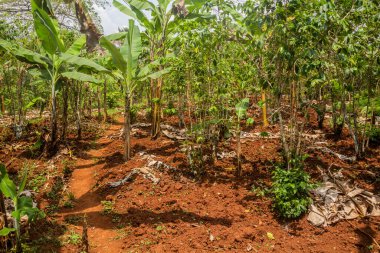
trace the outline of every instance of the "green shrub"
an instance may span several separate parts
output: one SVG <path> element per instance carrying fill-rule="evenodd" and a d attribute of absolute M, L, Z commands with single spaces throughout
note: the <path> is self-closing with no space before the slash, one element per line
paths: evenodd
<path fill-rule="evenodd" d="M 313 189 L 314 185 L 310 183 L 310 177 L 303 169 L 302 163 L 304 159 L 293 160 L 291 169 L 287 170 L 280 167 L 276 167 L 272 178 L 273 182 L 271 191 L 274 196 L 274 209 L 278 212 L 281 217 L 286 218 L 293 218 L 293 219 L 298 217 L 307 211 L 308 207 L 312 202 L 312 200 L 309 195 L 309 190 Z"/>
<path fill-rule="evenodd" d="M 376 143 L 380 143 L 380 128 L 373 128 L 369 130 L 367 130 L 367 133 L 366 133 L 371 142 Z"/>
<path fill-rule="evenodd" d="M 107 92 L 107 105 L 109 109 L 115 108 L 121 106 L 119 107 L 123 106 L 123 94 L 121 92 L 117 91 Z"/>
<path fill-rule="evenodd" d="M 132 105 L 134 106 L 131 106 L 130 112 L 130 116 L 131 124 L 134 124 L 136 122 L 137 118 L 137 114 L 139 110 L 138 106 Z"/>
<path fill-rule="evenodd" d="M 177 114 L 177 110 L 174 108 L 165 108 L 163 111 L 164 115 L 171 116 L 175 115 Z"/>
<path fill-rule="evenodd" d="M 145 116 L 146 120 L 150 121 L 152 118 L 152 109 L 153 108 L 149 107 L 145 109 Z"/>

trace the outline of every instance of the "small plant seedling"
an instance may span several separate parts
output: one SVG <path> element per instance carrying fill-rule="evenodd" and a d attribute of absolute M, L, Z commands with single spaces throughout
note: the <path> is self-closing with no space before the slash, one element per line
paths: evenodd
<path fill-rule="evenodd" d="M 64 221 L 67 223 L 75 225 L 79 224 L 82 220 L 83 218 L 79 216 L 68 216 L 66 217 L 65 217 Z"/>
<path fill-rule="evenodd" d="M 74 203 L 70 200 L 68 200 L 64 202 L 63 206 L 66 208 L 74 208 Z"/>
<path fill-rule="evenodd" d="M 159 226 L 156 226 L 156 231 L 161 232 L 165 230 L 165 226 L 161 225 L 157 225 Z"/>
<path fill-rule="evenodd" d="M 39 174 L 29 181 L 28 186 L 29 187 L 34 191 L 37 192 L 39 192 L 42 186 L 46 183 L 47 179 L 45 172 Z"/>
<path fill-rule="evenodd" d="M 77 200 L 76 199 L 73 193 L 71 192 L 70 192 L 67 194 L 68 200 L 73 201 Z"/>
<path fill-rule="evenodd" d="M 254 123 L 254 119 L 252 118 L 248 118 L 246 121 L 246 125 L 248 126 L 252 126 Z"/>
<path fill-rule="evenodd" d="M 75 245 L 79 245 L 81 242 L 81 235 L 77 233 L 74 231 L 70 231 L 70 233 L 67 238 L 67 241 L 65 241 L 69 244 Z"/>
<path fill-rule="evenodd" d="M 149 246 L 152 245 L 157 244 L 157 242 L 149 240 L 150 239 L 145 239 L 140 241 L 141 245 L 145 246 Z"/>
<path fill-rule="evenodd" d="M 119 215 L 115 214 L 112 216 L 112 222 L 114 223 L 118 223 L 118 225 L 121 221 L 121 217 Z"/>
<path fill-rule="evenodd" d="M 275 240 L 275 239 L 274 235 L 270 232 L 267 232 L 267 238 L 270 240 Z"/>
<path fill-rule="evenodd" d="M 65 165 L 64 169 L 63 170 L 63 174 L 65 178 L 67 178 L 71 176 L 72 172 L 72 171 L 69 167 Z"/>
<path fill-rule="evenodd" d="M 103 207 L 103 214 L 111 214 L 113 212 L 114 206 L 114 202 L 110 201 L 101 201 L 101 203 Z"/>
<path fill-rule="evenodd" d="M 121 228 L 117 230 L 117 236 L 116 236 L 112 239 L 117 240 L 124 239 L 128 237 L 131 233 L 130 229 L 128 228 Z"/>
<path fill-rule="evenodd" d="M 266 189 L 260 188 L 262 187 L 257 187 L 253 185 L 254 186 L 252 186 L 250 191 L 255 194 L 255 195 L 259 197 L 263 197 L 267 194 L 268 190 Z"/>

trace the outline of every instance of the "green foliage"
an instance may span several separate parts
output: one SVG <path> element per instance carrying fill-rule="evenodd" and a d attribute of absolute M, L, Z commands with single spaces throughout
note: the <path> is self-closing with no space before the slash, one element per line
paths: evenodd
<path fill-rule="evenodd" d="M 374 128 L 367 130 L 366 134 L 370 141 L 374 143 L 380 143 L 380 128 L 378 127 L 374 127 Z"/>
<path fill-rule="evenodd" d="M 123 96 L 123 95 L 120 91 L 114 90 L 116 91 L 111 91 L 107 93 L 107 107 L 111 109 L 115 108 L 123 106 L 122 105 L 121 100 Z"/>
<path fill-rule="evenodd" d="M 254 123 L 254 119 L 252 118 L 248 118 L 246 121 L 246 125 L 248 126 L 252 126 Z"/>
<path fill-rule="evenodd" d="M 292 219 L 297 218 L 308 210 L 308 206 L 312 203 L 312 199 L 310 198 L 309 191 L 315 187 L 310 181 L 310 176 L 304 171 L 302 166 L 304 158 L 299 158 L 291 161 L 291 167 L 289 170 L 278 167 L 273 171 L 273 176 L 272 178 L 273 182 L 271 191 L 274 196 L 274 207 L 275 209 L 281 217 L 288 218 Z"/>
<path fill-rule="evenodd" d="M 247 110 L 249 106 L 249 98 L 244 98 L 235 106 L 236 114 L 239 120 L 245 117 L 247 112 Z"/>
<path fill-rule="evenodd" d="M 165 115 L 172 116 L 177 114 L 177 112 L 176 108 L 167 108 L 163 109 L 163 112 Z"/>
<path fill-rule="evenodd" d="M 43 213 L 37 208 L 33 207 L 33 201 L 31 197 L 21 196 L 22 191 L 23 192 L 26 185 L 28 172 L 29 171 L 25 170 L 22 178 L 18 187 L 16 187 L 15 183 L 9 178 L 8 174 L 4 165 L 0 163 L 0 190 L 2 194 L 6 197 L 11 199 L 14 206 L 14 210 L 11 214 L 15 221 L 15 228 L 4 228 L 0 230 L 0 235 L 7 235 L 12 232 L 16 231 L 16 237 L 18 242 L 20 242 L 21 236 L 21 229 L 20 224 L 21 218 L 25 215 L 27 215 L 30 222 L 34 221 L 37 218 L 43 216 Z"/>
<path fill-rule="evenodd" d="M 74 208 L 75 205 L 74 204 L 71 200 L 68 200 L 64 202 L 63 206 L 66 208 Z"/>
<path fill-rule="evenodd" d="M 113 212 L 114 206 L 114 202 L 110 201 L 101 201 L 101 203 L 103 207 L 103 214 L 112 214 Z"/>
<path fill-rule="evenodd" d="M 139 106 L 135 105 L 133 105 L 132 107 L 131 105 L 130 114 L 130 119 L 132 124 L 136 122 L 139 109 Z"/>
<path fill-rule="evenodd" d="M 70 231 L 70 233 L 67 238 L 67 243 L 74 245 L 78 245 L 80 244 L 82 240 L 81 239 L 81 235 L 77 233 L 74 231 Z"/>
<path fill-rule="evenodd" d="M 17 191 L 16 186 L 12 180 L 9 177 L 5 167 L 3 164 L 0 164 L 0 190 L 4 195 L 5 197 L 15 199 L 17 200 Z"/>
<path fill-rule="evenodd" d="M 37 175 L 30 180 L 29 179 L 28 185 L 33 191 L 38 192 L 39 192 L 42 186 L 46 183 L 47 179 L 47 174 L 46 176 L 45 172 L 44 172 Z"/>

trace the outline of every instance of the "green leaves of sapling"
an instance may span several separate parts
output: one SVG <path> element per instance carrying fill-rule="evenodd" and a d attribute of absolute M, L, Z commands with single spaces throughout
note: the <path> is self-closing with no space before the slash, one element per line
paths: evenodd
<path fill-rule="evenodd" d="M 247 110 L 249 106 L 249 98 L 245 98 L 240 101 L 240 102 L 236 104 L 235 108 L 238 119 L 241 119 L 245 117 L 247 112 Z"/>
<path fill-rule="evenodd" d="M 16 186 L 13 182 L 9 177 L 6 171 L 6 169 L 4 165 L 2 164 L 0 164 L 0 190 L 4 195 L 6 197 L 14 199 L 17 195 L 17 191 Z"/>

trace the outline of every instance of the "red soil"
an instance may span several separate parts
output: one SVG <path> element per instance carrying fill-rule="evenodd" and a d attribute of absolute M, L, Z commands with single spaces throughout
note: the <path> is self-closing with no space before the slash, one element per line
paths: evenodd
<path fill-rule="evenodd" d="M 310 225 L 304 216 L 299 221 L 289 222 L 278 220 L 271 209 L 271 200 L 264 198 L 259 198 L 250 191 L 251 185 L 269 185 L 272 162 L 279 160 L 278 151 L 279 143 L 275 140 L 260 140 L 243 144 L 244 164 L 245 176 L 237 180 L 233 175 L 233 159 L 218 161 L 216 165 L 209 169 L 205 178 L 200 182 L 187 175 L 185 157 L 179 150 L 180 144 L 163 137 L 154 141 L 150 139 L 148 130 L 140 130 L 132 140 L 132 144 L 135 155 L 131 161 L 125 164 L 121 161 L 122 140 L 113 140 L 103 137 L 96 142 L 96 148 L 90 150 L 77 161 L 77 165 L 70 182 L 70 189 L 77 199 L 76 207 L 71 210 L 65 210 L 59 213 L 63 216 L 75 214 L 87 214 L 91 252 L 210 252 L 214 251 L 235 252 L 370 252 L 371 239 L 358 229 L 361 229 L 379 240 L 379 218 L 366 219 L 340 223 L 326 228 L 317 228 Z M 110 189 L 107 184 L 122 178 L 135 168 L 143 166 L 145 162 L 137 155 L 141 151 L 155 155 L 157 159 L 183 170 L 184 173 L 175 174 L 168 172 L 156 173 L 162 179 L 157 186 L 150 181 L 139 176 L 134 180 L 116 189 Z M 114 200 L 113 214 L 103 215 L 100 200 Z M 105 134 L 107 136 L 119 130 L 120 126 L 113 125 Z M 328 163 L 334 158 L 327 156 L 323 162 Z M 273 234 L 274 239 L 269 237 L 268 233 Z M 308 168 L 313 172 L 313 165 Z"/>
<path fill-rule="evenodd" d="M 52 224 L 61 230 L 55 232 L 56 236 L 66 233 L 59 225 L 65 224 L 69 230 L 76 231 L 80 234 L 82 230 L 82 222 L 67 222 L 86 215 L 90 252 L 329 252 L 376 252 L 376 248 L 368 234 L 380 242 L 380 217 L 360 219 L 348 222 L 343 221 L 335 225 L 324 228 L 317 228 L 308 223 L 305 217 L 293 222 L 279 220 L 271 208 L 271 199 L 264 197 L 257 197 L 251 190 L 252 185 L 259 187 L 269 187 L 273 163 L 280 160 L 278 140 L 262 139 L 252 142 L 247 142 L 242 145 L 242 152 L 244 157 L 243 175 L 239 180 L 234 177 L 234 159 L 226 159 L 208 167 L 207 174 L 199 181 L 190 175 L 184 154 L 180 152 L 180 144 L 164 137 L 152 141 L 149 136 L 149 129 L 141 129 L 132 137 L 133 159 L 125 164 L 122 158 L 123 140 L 113 140 L 106 137 L 119 131 L 121 127 L 120 122 L 111 125 L 101 138 L 94 143 L 85 142 L 81 144 L 91 146 L 85 151 L 79 146 L 74 170 L 68 183 L 68 191 L 75 195 L 74 208 L 61 208 L 55 216 L 49 218 L 51 223 L 42 225 L 30 233 L 35 238 Z M 344 169 L 344 175 L 355 179 L 359 185 L 379 194 L 379 183 L 367 180 L 365 171 L 369 170 L 378 175 L 380 167 L 380 150 L 372 149 L 369 159 L 353 164 L 347 164 L 332 156 L 315 151 L 307 160 L 306 168 L 316 181 L 321 180 L 316 165 L 326 168 L 332 163 Z M 154 156 L 159 160 L 178 168 L 178 172 L 156 171 L 156 176 L 162 180 L 156 185 L 140 176 L 133 181 L 114 189 L 110 188 L 107 184 L 123 178 L 133 169 L 143 166 L 145 162 L 137 153 L 143 151 Z M 346 135 L 342 141 L 336 142 L 328 139 L 330 147 L 338 151 L 346 150 L 348 155 L 352 150 L 352 143 Z M 78 252 L 78 246 L 66 244 L 61 247 L 52 247 L 61 252 Z M 113 205 L 113 210 L 109 214 L 104 214 L 104 207 L 100 202 L 106 200 Z M 233 150 L 236 144 L 224 143 L 224 150 Z M 250 131 L 258 132 L 259 127 Z M 275 128 L 266 131 L 279 131 Z"/>

